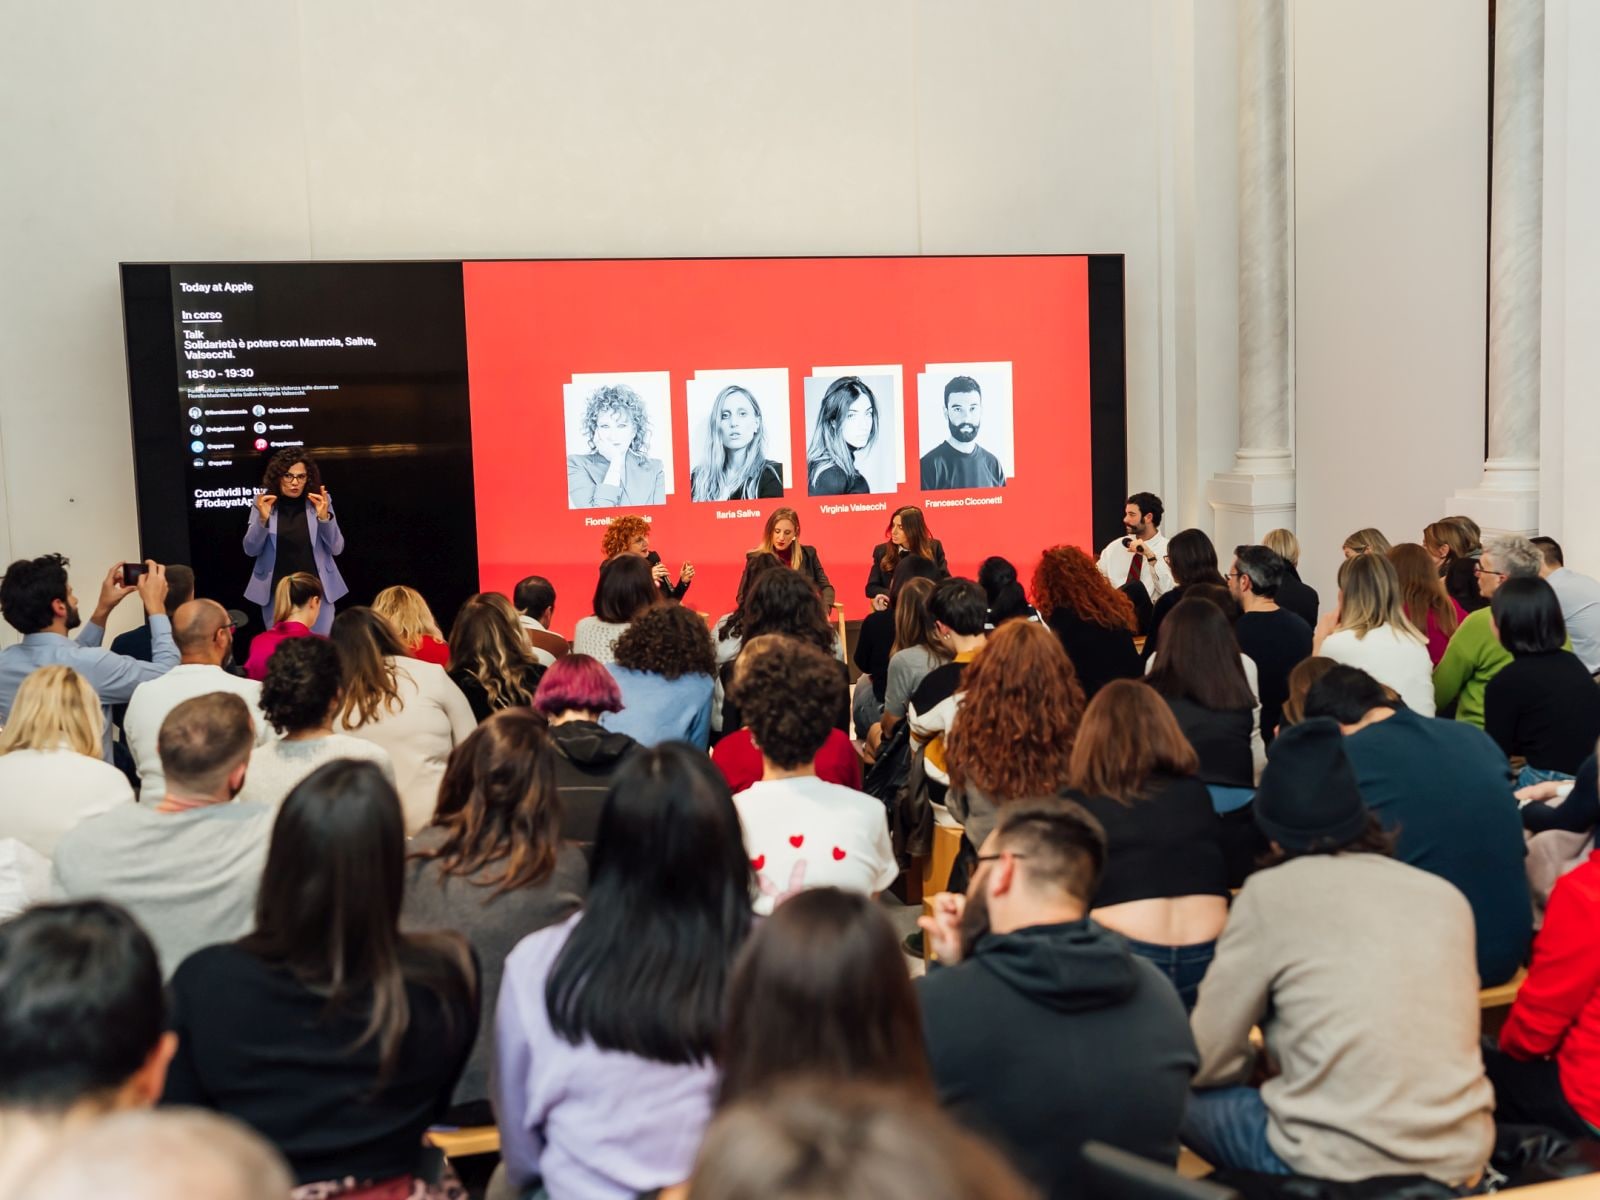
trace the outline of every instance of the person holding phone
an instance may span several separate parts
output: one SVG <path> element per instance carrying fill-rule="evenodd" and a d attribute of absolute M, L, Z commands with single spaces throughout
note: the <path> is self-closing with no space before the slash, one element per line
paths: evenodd
<path fill-rule="evenodd" d="M 275 453 L 266 466 L 261 493 L 257 493 L 243 540 L 243 551 L 254 558 L 252 573 L 243 595 L 260 607 L 265 626 L 270 630 L 274 623 L 274 596 L 279 581 L 298 572 L 315 576 L 322 586 L 322 606 L 312 631 L 326 636 L 332 626 L 336 604 L 349 590 L 334 560 L 346 546 L 315 459 L 301 448 L 284 448 Z"/>

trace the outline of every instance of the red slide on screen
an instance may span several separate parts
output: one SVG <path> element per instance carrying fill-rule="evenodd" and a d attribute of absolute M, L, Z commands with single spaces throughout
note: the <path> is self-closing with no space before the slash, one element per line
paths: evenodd
<path fill-rule="evenodd" d="M 864 616 L 871 555 L 897 506 L 919 505 L 953 572 L 971 577 L 988 554 L 1009 557 L 1025 582 L 1044 547 L 1065 541 L 1091 552 L 1091 462 L 1087 259 L 1078 255 L 1017 257 L 469 262 L 463 265 L 481 587 L 507 592 L 526 574 L 545 574 L 558 590 L 557 628 L 567 630 L 589 611 L 606 521 L 633 512 L 652 521 L 651 543 L 673 574 L 688 560 L 697 572 L 685 604 L 716 615 L 730 610 L 747 552 L 759 544 L 767 515 L 782 505 L 798 511 L 802 542 L 816 546 L 849 619 Z"/>

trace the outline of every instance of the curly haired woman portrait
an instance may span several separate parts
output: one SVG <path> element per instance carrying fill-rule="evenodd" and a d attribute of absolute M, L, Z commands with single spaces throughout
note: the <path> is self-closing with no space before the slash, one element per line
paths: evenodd
<path fill-rule="evenodd" d="M 614 383 L 595 390 L 588 399 L 581 422 L 583 436 L 591 452 L 567 456 L 569 509 L 582 509 L 665 504 L 665 472 L 661 459 L 648 457 L 652 428 L 644 401 L 632 387 Z"/>

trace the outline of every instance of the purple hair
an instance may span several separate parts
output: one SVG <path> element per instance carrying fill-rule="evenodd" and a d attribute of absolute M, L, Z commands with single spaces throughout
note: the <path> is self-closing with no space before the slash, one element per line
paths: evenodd
<path fill-rule="evenodd" d="M 533 707 L 548 718 L 570 710 L 575 710 L 605 713 L 622 711 L 623 705 L 619 688 L 609 671 L 595 658 L 582 654 L 570 654 L 557 660 L 542 676 L 533 699 Z"/>

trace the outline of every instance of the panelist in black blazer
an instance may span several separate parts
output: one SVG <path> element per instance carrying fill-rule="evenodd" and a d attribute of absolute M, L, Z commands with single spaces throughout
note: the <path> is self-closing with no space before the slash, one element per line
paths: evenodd
<path fill-rule="evenodd" d="M 835 599 L 835 590 L 822 566 L 816 547 L 799 542 L 800 520 L 796 511 L 789 507 L 779 507 L 770 514 L 765 523 L 761 544 L 746 555 L 751 558 L 761 554 L 771 554 L 809 580 L 821 596 L 825 612 L 831 617 Z"/>
<path fill-rule="evenodd" d="M 692 563 L 682 563 L 676 584 L 672 582 L 670 572 L 658 553 L 650 548 L 650 523 L 640 516 L 630 514 L 612 518 L 602 537 L 602 548 L 606 561 L 624 554 L 633 554 L 645 558 L 650 565 L 652 578 L 664 598 L 680 602 L 696 572 Z"/>
<path fill-rule="evenodd" d="M 904 506 L 894 512 L 887 533 L 889 540 L 874 547 L 872 565 L 865 590 L 875 610 L 885 610 L 889 605 L 889 593 L 896 566 L 905 554 L 916 554 L 933 561 L 940 579 L 950 576 L 942 543 L 930 535 L 921 510 L 914 506 Z"/>

